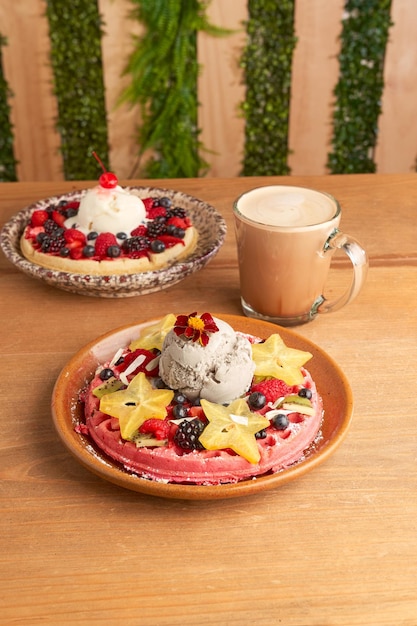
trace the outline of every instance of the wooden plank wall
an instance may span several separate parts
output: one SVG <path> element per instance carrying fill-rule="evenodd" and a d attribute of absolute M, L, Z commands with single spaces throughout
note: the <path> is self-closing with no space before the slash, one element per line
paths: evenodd
<path fill-rule="evenodd" d="M 52 88 L 52 74 L 49 62 L 49 39 L 44 0 L 0 0 L 0 31 L 9 41 L 3 52 L 4 74 L 14 95 L 10 102 L 15 135 L 15 154 L 18 161 L 18 177 L 21 181 L 62 179 L 62 162 L 59 150 L 59 137 L 55 129 L 57 107 Z M 338 75 L 337 58 L 344 0 L 296 0 L 295 24 L 298 41 L 294 56 L 289 141 L 291 152 L 289 163 L 293 174 L 326 174 L 326 158 L 331 146 L 333 91 Z M 200 34 L 198 41 L 198 58 L 202 68 L 198 89 L 200 103 L 199 124 L 202 131 L 201 139 L 209 152 L 203 155 L 210 164 L 209 176 L 235 176 L 240 174 L 244 141 L 244 123 L 238 108 L 244 97 L 244 87 L 239 62 L 245 40 L 244 22 L 247 18 L 247 0 L 212 0 L 208 9 L 212 22 L 235 30 L 232 36 L 215 38 Z M 406 172 L 415 170 L 417 153 L 417 14 L 414 0 L 392 0 L 392 18 L 394 22 L 386 55 L 383 105 L 376 156 L 378 172 Z M 135 134 L 140 121 L 139 111 L 126 106 L 117 108 L 116 102 L 128 78 L 121 76 L 133 45 L 132 36 L 140 33 L 140 26 L 129 18 L 130 0 L 98 0 L 105 24 L 105 35 L 103 39 L 103 56 L 110 143 L 110 167 L 123 179 L 135 174 L 136 141 Z"/>

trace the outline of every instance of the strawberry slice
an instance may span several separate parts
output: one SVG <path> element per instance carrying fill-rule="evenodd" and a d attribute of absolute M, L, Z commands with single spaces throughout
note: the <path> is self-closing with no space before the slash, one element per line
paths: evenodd
<path fill-rule="evenodd" d="M 56 210 L 53 210 L 52 213 L 52 217 L 53 221 L 61 227 L 63 227 L 66 218 L 65 217 L 62 213 Z"/>
<path fill-rule="evenodd" d="M 31 221 L 30 223 L 32 227 L 38 227 L 43 226 L 43 225 L 49 217 L 49 215 L 47 211 L 43 210 L 37 210 L 32 214 Z"/>
<path fill-rule="evenodd" d="M 185 245 L 185 243 L 183 239 L 178 238 L 171 235 L 162 235 L 158 236 L 158 239 L 164 243 L 166 248 L 170 248 L 177 244 L 182 243 L 180 244 Z"/>

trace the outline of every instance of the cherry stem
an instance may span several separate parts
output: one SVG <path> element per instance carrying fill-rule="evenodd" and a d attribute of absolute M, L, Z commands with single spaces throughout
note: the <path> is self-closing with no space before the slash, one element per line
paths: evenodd
<path fill-rule="evenodd" d="M 95 151 L 92 151 L 92 156 L 94 157 L 101 167 L 104 173 L 108 172 L 104 165 L 102 161 Z"/>

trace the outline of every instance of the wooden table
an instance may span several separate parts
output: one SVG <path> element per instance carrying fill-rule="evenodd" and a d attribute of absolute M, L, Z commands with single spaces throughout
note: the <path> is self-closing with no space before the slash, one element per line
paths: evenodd
<path fill-rule="evenodd" d="M 211 179 L 158 181 L 157 186 L 179 189 L 215 205 L 228 221 L 229 231 L 223 248 L 207 267 L 170 289 L 143 297 L 112 300 L 82 297 L 51 288 L 18 272 L 1 254 L 1 424 L 1 581 L 0 624 L 101 624 L 155 626 L 213 625 L 300 626 L 413 626 L 417 624 L 417 404 L 416 381 L 417 327 L 417 174 L 404 175 L 361 175 L 322 177 Z M 243 498 L 204 502 L 165 500 L 121 489 L 89 473 L 67 452 L 51 424 L 50 399 L 55 379 L 68 359 L 81 347 L 106 331 L 171 311 L 208 310 L 240 314 L 239 288 L 231 206 L 235 196 L 256 185 L 284 182 L 309 186 L 335 194 L 343 206 L 342 228 L 366 246 L 371 260 L 366 288 L 351 306 L 295 330 L 324 348 L 340 365 L 351 383 L 355 401 L 353 424 L 343 444 L 321 467 L 284 487 Z M 32 201 L 86 185 L 84 183 L 4 183 L 0 185 L 1 224 Z M 336 258 L 330 289 L 336 289 L 350 273 L 348 261 Z"/>

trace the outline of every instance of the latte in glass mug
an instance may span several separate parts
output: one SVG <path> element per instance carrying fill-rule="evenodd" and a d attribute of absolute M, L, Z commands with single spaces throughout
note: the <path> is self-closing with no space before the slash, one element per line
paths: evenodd
<path fill-rule="evenodd" d="M 339 230 L 342 209 L 336 199 L 326 193 L 307 188 L 282 185 L 273 185 L 254 189 L 241 195 L 234 203 L 235 227 L 238 255 L 242 309 L 246 315 L 288 326 L 304 323 L 315 318 L 317 314 L 335 311 L 354 299 L 362 287 L 367 273 L 367 255 L 359 243 Z M 351 260 L 353 267 L 353 279 L 349 290 L 334 302 L 328 302 L 323 294 L 333 254 L 337 249 L 344 251 Z"/>

